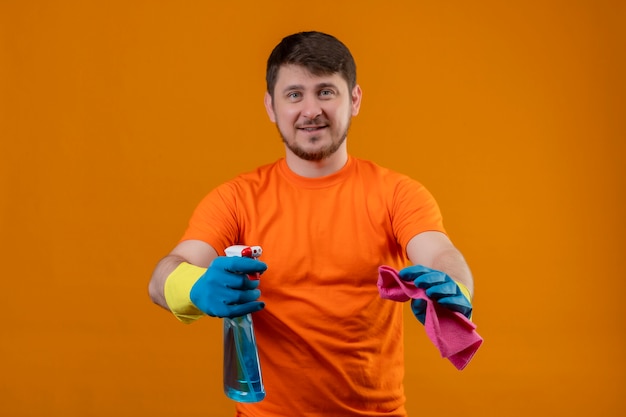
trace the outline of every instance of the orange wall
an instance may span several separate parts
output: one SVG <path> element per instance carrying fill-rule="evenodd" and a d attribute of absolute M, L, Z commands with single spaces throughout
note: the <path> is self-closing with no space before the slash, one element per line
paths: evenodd
<path fill-rule="evenodd" d="M 315 29 L 333 33 L 350 46 L 357 60 L 365 100 L 348 139 L 352 153 L 412 175 L 432 190 L 442 206 L 448 230 L 473 267 L 476 280 L 475 320 L 486 342 L 468 368 L 461 373 L 439 357 L 414 319 L 407 314 L 407 395 L 412 415 L 517 416 L 623 415 L 626 410 L 624 279 L 625 117 L 625 5 L 619 1 L 482 1 L 290 2 L 243 2 L 179 1 L 0 1 L 0 218 L 2 273 L 0 368 L 0 416 L 232 416 L 232 405 L 221 392 L 220 320 L 208 319 L 186 327 L 149 302 L 146 286 L 153 266 L 177 241 L 195 204 L 209 189 L 233 175 L 282 156 L 282 146 L 262 107 L 265 58 L 281 37 L 294 31 Z"/>

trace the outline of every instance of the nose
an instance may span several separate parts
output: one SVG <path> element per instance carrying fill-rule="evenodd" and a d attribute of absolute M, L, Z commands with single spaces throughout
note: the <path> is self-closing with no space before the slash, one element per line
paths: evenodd
<path fill-rule="evenodd" d="M 301 114 L 305 117 L 312 120 L 316 118 L 322 114 L 322 109 L 319 100 L 314 95 L 310 95 L 302 101 L 302 109 Z"/>

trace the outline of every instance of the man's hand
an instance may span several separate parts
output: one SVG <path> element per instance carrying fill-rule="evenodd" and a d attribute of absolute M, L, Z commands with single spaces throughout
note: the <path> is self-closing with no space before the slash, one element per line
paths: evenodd
<path fill-rule="evenodd" d="M 261 261 L 244 257 L 229 257 L 222 256 L 215 258 L 207 270 L 192 287 L 190 293 L 190 299 L 197 308 L 209 316 L 230 318 L 242 316 L 264 309 L 265 303 L 256 300 L 260 297 L 259 280 L 250 280 L 246 274 L 262 273 L 267 269 L 267 265 Z"/>
<path fill-rule="evenodd" d="M 471 318 L 472 306 L 467 289 L 463 291 L 460 285 L 451 278 L 444 272 L 436 270 L 420 265 L 415 265 L 402 269 L 399 273 L 400 278 L 405 281 L 413 281 L 416 287 L 424 289 L 427 296 L 441 305 L 451 310 L 459 312 L 469 318 Z M 413 299 L 411 305 L 412 311 L 419 321 L 424 325 L 426 308 L 426 301 Z"/>

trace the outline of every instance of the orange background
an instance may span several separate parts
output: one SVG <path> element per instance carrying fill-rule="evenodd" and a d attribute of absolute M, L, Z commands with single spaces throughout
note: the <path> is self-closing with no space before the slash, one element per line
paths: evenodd
<path fill-rule="evenodd" d="M 149 302 L 147 285 L 153 266 L 177 242 L 195 205 L 208 190 L 234 175 L 282 156 L 282 145 L 262 106 L 265 61 L 272 47 L 288 33 L 312 29 L 330 32 L 346 42 L 355 56 L 364 97 L 361 113 L 354 121 L 349 140 L 350 152 L 413 176 L 429 187 L 441 205 L 449 234 L 471 264 L 476 280 L 475 319 L 486 342 L 467 369 L 460 373 L 439 356 L 407 309 L 407 397 L 411 415 L 516 416 L 624 415 L 626 387 L 624 298 L 626 270 L 624 235 L 626 75 L 626 9 L 622 1 L 398 1 L 234 2 L 186 1 L 0 1 L 0 151 L 2 271 L 0 371 L 0 416 L 232 416 L 233 407 L 221 391 L 221 321 L 210 318 L 186 327 Z"/>

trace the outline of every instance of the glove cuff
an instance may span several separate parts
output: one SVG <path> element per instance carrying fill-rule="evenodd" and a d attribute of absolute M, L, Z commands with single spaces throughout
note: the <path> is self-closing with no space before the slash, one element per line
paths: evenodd
<path fill-rule="evenodd" d="M 164 287 L 164 296 L 169 309 L 177 319 L 186 324 L 192 323 L 202 317 L 205 314 L 197 308 L 192 302 L 190 298 L 190 293 L 191 289 L 196 282 L 205 272 L 206 268 L 199 267 L 182 261 L 177 267 L 166 279 Z"/>
<path fill-rule="evenodd" d="M 469 290 L 466 286 L 458 281 L 455 281 L 455 282 L 464 296 L 468 299 L 468 301 L 472 302 L 472 298 Z"/>
<path fill-rule="evenodd" d="M 470 304 L 471 306 L 472 302 L 472 298 L 469 289 L 463 284 L 457 281 L 455 281 L 462 294 L 466 297 Z M 470 311 L 469 317 L 467 317 L 471 322 L 472 320 L 472 314 Z"/>

